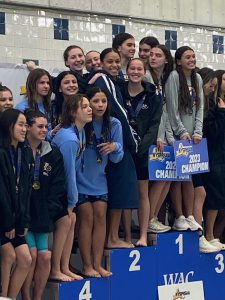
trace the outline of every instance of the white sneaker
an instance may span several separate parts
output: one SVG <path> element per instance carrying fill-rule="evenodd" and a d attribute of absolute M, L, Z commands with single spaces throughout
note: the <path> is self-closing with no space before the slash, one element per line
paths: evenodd
<path fill-rule="evenodd" d="M 159 220 L 155 217 L 153 218 L 149 221 L 148 230 L 150 232 L 157 233 L 161 233 L 166 232 L 172 229 L 171 228 L 170 226 L 167 226 L 158 221 Z"/>
<path fill-rule="evenodd" d="M 174 230 L 181 231 L 185 231 L 190 230 L 190 227 L 187 221 L 186 222 L 186 218 L 182 215 L 180 217 L 175 219 L 172 229 Z"/>
<path fill-rule="evenodd" d="M 215 246 L 208 241 L 206 240 L 204 236 L 201 236 L 199 240 L 199 244 L 200 252 L 203 253 L 211 253 L 220 251 L 217 249 L 219 248 Z"/>
<path fill-rule="evenodd" d="M 171 230 L 171 227 L 168 225 L 166 225 L 159 221 L 157 217 L 155 217 L 155 219 L 156 223 L 160 225 L 161 226 L 163 226 L 161 227 L 167 230 L 167 231 Z"/>
<path fill-rule="evenodd" d="M 198 223 L 196 221 L 192 215 L 191 215 L 187 218 L 186 219 L 186 220 L 189 225 L 191 231 L 196 231 L 201 230 L 201 231 L 203 230 L 202 226 Z"/>
<path fill-rule="evenodd" d="M 210 240 L 209 243 L 215 247 L 217 247 L 218 250 L 217 251 L 225 250 L 225 244 L 222 244 L 219 239 L 212 239 L 214 240 Z"/>

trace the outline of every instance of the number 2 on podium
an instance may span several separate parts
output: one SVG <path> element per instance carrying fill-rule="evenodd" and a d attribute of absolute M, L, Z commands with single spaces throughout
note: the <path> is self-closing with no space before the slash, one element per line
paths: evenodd
<path fill-rule="evenodd" d="M 129 255 L 130 258 L 134 257 L 134 259 L 129 268 L 129 270 L 130 272 L 135 271 L 140 271 L 140 265 L 138 265 L 138 263 L 140 259 L 140 252 L 137 250 L 132 250 Z"/>

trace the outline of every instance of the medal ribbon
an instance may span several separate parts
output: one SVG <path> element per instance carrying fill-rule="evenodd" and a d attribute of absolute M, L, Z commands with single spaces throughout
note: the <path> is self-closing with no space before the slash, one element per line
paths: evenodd
<path fill-rule="evenodd" d="M 97 162 L 102 162 L 102 156 L 100 152 L 100 148 L 97 146 L 105 142 L 105 140 L 103 136 L 102 131 L 103 127 L 101 130 L 101 135 L 98 139 L 97 137 L 94 129 L 93 122 L 91 125 L 93 144 L 95 148 L 97 158 Z"/>
<path fill-rule="evenodd" d="M 74 129 L 75 133 L 80 143 L 80 148 L 78 153 L 76 159 L 79 159 L 81 156 L 81 167 L 83 171 L 84 167 L 84 159 L 83 152 L 85 149 L 85 144 L 84 133 L 82 129 L 81 135 L 81 139 L 80 136 L 77 126 L 75 124 Z"/>
<path fill-rule="evenodd" d="M 128 114 L 128 115 L 131 119 L 135 119 L 138 115 L 141 110 L 145 100 L 146 96 L 146 95 L 147 94 L 143 95 L 142 99 L 139 101 L 137 106 L 135 110 L 133 108 L 130 99 L 127 103 L 126 107 Z"/>
<path fill-rule="evenodd" d="M 22 159 L 21 161 L 22 153 L 21 149 L 22 148 L 18 147 L 17 154 L 17 162 L 16 160 L 16 156 L 14 151 L 12 147 L 9 148 L 9 149 L 11 160 L 13 167 L 14 174 L 16 178 L 16 192 L 18 193 L 19 182 L 20 178 L 21 169 L 21 165 Z"/>
<path fill-rule="evenodd" d="M 38 182 L 39 184 L 39 176 L 40 170 L 41 154 L 41 150 L 42 142 L 38 147 L 36 152 L 35 159 L 34 170 L 34 174 L 33 178 L 34 182 Z"/>

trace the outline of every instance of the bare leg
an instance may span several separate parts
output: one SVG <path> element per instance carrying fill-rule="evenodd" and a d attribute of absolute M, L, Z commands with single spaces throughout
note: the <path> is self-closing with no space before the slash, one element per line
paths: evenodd
<path fill-rule="evenodd" d="M 68 215 L 65 216 L 57 220 L 56 224 L 55 222 L 56 228 L 53 234 L 53 247 L 52 252 L 51 267 L 50 278 L 55 279 L 57 279 L 63 281 L 71 281 L 71 277 L 70 277 L 66 275 L 61 272 L 61 266 L 60 266 L 62 254 L 71 225 L 71 220 Z"/>
<path fill-rule="evenodd" d="M 170 189 L 171 183 L 172 182 L 163 182 L 164 184 L 161 191 L 160 197 L 155 210 L 155 216 L 158 216 L 160 210 L 162 206 L 162 204 L 163 204 Z"/>
<path fill-rule="evenodd" d="M 176 218 L 179 218 L 182 214 L 183 216 L 182 201 L 181 184 L 181 182 L 173 182 L 171 185 L 170 192 L 171 198 L 172 204 L 173 202 L 173 207 L 175 212 Z"/>
<path fill-rule="evenodd" d="M 11 243 L 8 243 L 1 246 L 1 275 L 2 291 L 1 296 L 3 297 L 7 297 L 8 293 L 9 283 L 11 270 L 13 265 L 16 260 L 16 254 L 14 248 Z"/>
<path fill-rule="evenodd" d="M 30 251 L 31 256 L 32 260 L 32 261 L 29 272 L 23 285 L 21 291 L 22 299 L 25 300 L 31 300 L 31 286 L 34 274 L 35 266 L 36 266 L 37 254 L 37 249 L 35 248 L 31 248 Z"/>
<path fill-rule="evenodd" d="M 23 244 L 15 248 L 16 256 L 16 265 L 11 277 L 9 285 L 8 297 L 11 298 L 15 298 L 17 297 L 22 286 L 25 280 L 32 262 L 32 259 L 27 245 Z"/>
<path fill-rule="evenodd" d="M 89 201 L 78 206 L 79 229 L 78 239 L 79 247 L 83 264 L 83 274 L 87 276 L 96 277 L 100 277 L 100 274 L 94 269 L 93 265 L 91 251 L 92 253 L 92 242 L 93 220 L 93 210 L 92 205 Z"/>
<path fill-rule="evenodd" d="M 205 190 L 203 186 L 201 186 L 194 189 L 194 207 L 193 214 L 196 221 L 201 225 L 202 223 L 202 217 L 203 205 L 205 200 L 206 194 Z"/>
<path fill-rule="evenodd" d="M 74 230 L 76 221 L 76 217 L 75 213 L 71 213 L 73 214 L 70 217 L 71 221 L 71 225 L 65 243 L 62 254 L 61 263 L 61 267 L 62 273 L 74 279 L 75 280 L 79 280 L 83 279 L 82 277 L 70 271 L 69 266 L 70 257 L 72 249 L 74 238 Z"/>
<path fill-rule="evenodd" d="M 132 245 L 131 229 L 132 217 L 132 210 L 130 209 L 124 209 L 122 213 L 123 227 L 124 227 L 125 239 L 126 242 L 131 244 Z"/>
<path fill-rule="evenodd" d="M 214 228 L 214 235 L 215 237 L 220 239 L 223 240 L 223 234 L 225 227 L 225 212 L 223 211 L 219 211 L 216 222 Z"/>
<path fill-rule="evenodd" d="M 139 199 L 140 203 L 138 211 L 138 215 L 140 230 L 140 237 L 136 244 L 138 246 L 147 246 L 147 231 L 149 219 L 150 211 L 150 204 L 148 194 L 148 180 L 140 180 L 138 181 L 139 191 Z"/>
<path fill-rule="evenodd" d="M 49 275 L 50 271 L 51 263 L 51 252 L 49 251 L 39 251 L 37 256 L 37 260 L 34 277 L 34 287 L 33 300 L 41 300 Z"/>
<path fill-rule="evenodd" d="M 122 210 L 120 209 L 110 209 L 109 212 L 108 217 L 109 215 L 108 229 L 108 233 L 107 242 L 106 246 L 110 248 L 130 248 L 131 246 L 130 244 L 120 239 L 118 234 L 119 230 L 119 226 L 121 218 Z"/>
<path fill-rule="evenodd" d="M 92 204 L 93 210 L 93 217 L 94 217 L 93 222 L 93 226 L 92 245 L 94 266 L 94 269 L 103 277 L 107 277 L 113 274 L 102 267 L 102 261 L 106 231 L 106 215 L 107 203 L 102 201 L 97 201 Z"/>
<path fill-rule="evenodd" d="M 194 205 L 194 190 L 193 183 L 191 182 L 182 182 L 182 191 L 183 201 L 184 209 L 186 217 L 193 215 Z M 198 207 L 198 204 L 197 205 Z"/>
<path fill-rule="evenodd" d="M 150 221 L 152 218 L 157 216 L 161 206 L 169 190 L 168 182 L 159 181 L 155 181 L 150 188 L 149 192 L 150 206 L 150 219 L 149 217 Z"/>
<path fill-rule="evenodd" d="M 215 222 L 218 212 L 217 210 L 207 210 L 205 214 L 205 236 L 208 241 L 214 239 L 214 226 Z"/>

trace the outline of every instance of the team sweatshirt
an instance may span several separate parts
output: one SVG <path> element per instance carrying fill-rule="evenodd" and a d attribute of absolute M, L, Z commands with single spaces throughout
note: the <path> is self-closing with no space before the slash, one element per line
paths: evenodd
<path fill-rule="evenodd" d="M 114 152 L 113 152 L 108 155 L 101 155 L 102 160 L 101 163 L 97 162 L 96 146 L 92 142 L 87 143 L 86 148 L 84 152 L 84 166 L 83 170 L 79 167 L 77 174 L 77 182 L 78 192 L 82 194 L 99 196 L 98 195 L 108 194 L 108 191 L 105 170 L 106 164 L 107 166 L 108 159 L 114 163 L 117 163 L 122 160 L 123 156 L 123 150 L 122 127 L 120 122 L 118 119 L 111 117 L 111 125 L 110 142 L 116 143 L 116 148 Z M 101 138 L 102 125 L 102 121 L 98 120 L 99 121 L 95 120 L 92 122 L 95 133 L 97 139 Z"/>

